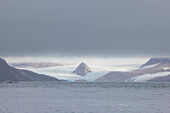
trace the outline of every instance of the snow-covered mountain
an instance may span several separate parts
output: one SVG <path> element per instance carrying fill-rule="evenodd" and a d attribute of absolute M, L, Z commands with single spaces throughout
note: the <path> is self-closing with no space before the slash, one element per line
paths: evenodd
<path fill-rule="evenodd" d="M 87 73 L 92 72 L 89 66 L 83 62 L 82 63 L 78 65 L 78 67 L 72 72 L 78 75 L 85 76 Z"/>
<path fill-rule="evenodd" d="M 170 58 L 151 58 L 149 61 L 142 65 L 139 69 L 134 71 L 128 72 L 113 71 L 97 79 L 96 78 L 96 82 L 145 82 L 149 81 L 162 82 L 170 82 Z"/>

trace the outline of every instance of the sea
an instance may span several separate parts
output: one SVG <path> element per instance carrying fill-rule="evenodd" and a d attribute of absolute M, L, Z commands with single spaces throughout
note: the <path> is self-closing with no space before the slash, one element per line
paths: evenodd
<path fill-rule="evenodd" d="M 15 83 L 0 83 L 0 113 L 170 113 L 170 83 L 106 83 L 84 82 L 17 82 Z"/>

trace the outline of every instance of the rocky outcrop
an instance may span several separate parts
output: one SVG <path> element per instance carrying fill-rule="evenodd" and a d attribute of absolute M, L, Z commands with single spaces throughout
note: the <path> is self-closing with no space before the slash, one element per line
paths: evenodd
<path fill-rule="evenodd" d="M 109 73 L 95 80 L 97 82 L 132 82 L 136 81 L 140 78 L 141 80 L 142 76 L 142 75 L 146 75 L 142 77 L 145 77 L 143 81 L 145 80 L 146 81 L 153 81 L 157 82 L 162 81 L 160 82 L 165 81 L 167 82 L 168 80 L 170 83 L 170 76 L 167 76 L 170 75 L 167 72 L 170 72 L 170 58 L 151 58 L 150 60 L 143 65 L 137 70 L 129 72 L 121 72 L 117 71 L 119 72 L 112 71 L 114 72 L 109 72 Z M 163 73 L 164 75 L 161 75 Z M 166 75 L 164 74 L 168 74 L 168 75 Z M 160 72 L 160 76 L 159 75 Z"/>
<path fill-rule="evenodd" d="M 140 67 L 142 67 L 156 64 L 161 64 L 170 63 L 170 58 L 165 57 L 163 58 L 152 58 L 144 64 Z"/>
<path fill-rule="evenodd" d="M 85 76 L 87 73 L 92 72 L 88 65 L 83 62 L 79 65 L 78 66 L 72 73 L 74 73 L 78 75 Z"/>
<path fill-rule="evenodd" d="M 27 70 L 17 69 L 8 65 L 6 61 L 4 59 L 0 58 L 0 80 L 1 82 L 8 81 L 12 81 L 10 82 L 17 81 L 23 81 L 21 82 L 26 81 L 60 81 L 56 78 L 52 77 L 46 75 L 40 74 L 35 73 Z"/>

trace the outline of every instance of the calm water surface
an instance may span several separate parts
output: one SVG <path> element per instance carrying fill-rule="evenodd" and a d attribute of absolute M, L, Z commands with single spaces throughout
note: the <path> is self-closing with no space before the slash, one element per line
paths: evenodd
<path fill-rule="evenodd" d="M 44 82 L 46 83 L 0 83 L 0 113 L 170 113 L 170 83 L 72 83 L 62 82 L 56 83 L 52 82 L 50 83 Z"/>

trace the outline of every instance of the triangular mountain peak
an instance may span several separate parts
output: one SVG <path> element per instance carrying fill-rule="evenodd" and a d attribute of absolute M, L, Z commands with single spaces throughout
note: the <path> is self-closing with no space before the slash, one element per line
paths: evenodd
<path fill-rule="evenodd" d="M 91 72 L 91 69 L 90 68 L 86 63 L 82 62 L 78 65 L 78 67 L 72 72 L 78 75 L 84 76 L 89 72 Z"/>

